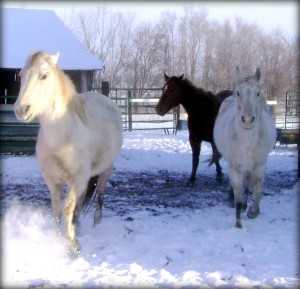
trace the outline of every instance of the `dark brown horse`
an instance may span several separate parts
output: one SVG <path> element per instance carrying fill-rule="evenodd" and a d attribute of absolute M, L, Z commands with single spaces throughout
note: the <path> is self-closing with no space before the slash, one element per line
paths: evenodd
<path fill-rule="evenodd" d="M 192 172 L 188 182 L 194 184 L 196 177 L 196 173 L 198 166 L 202 140 L 212 144 L 213 155 L 218 154 L 213 138 L 213 129 L 216 117 L 218 113 L 220 105 L 225 98 L 233 94 L 231 90 L 223 90 L 216 95 L 209 91 L 206 91 L 201 88 L 196 87 L 187 79 L 182 75 L 178 77 L 174 76 L 170 77 L 165 74 L 164 75 L 166 83 L 163 89 L 163 93 L 157 105 L 156 110 L 157 114 L 163 116 L 172 108 L 178 106 L 180 103 L 184 107 L 188 115 L 189 140 L 192 150 Z M 218 160 L 215 162 L 217 175 L 215 179 L 221 180 L 223 175 L 221 167 Z"/>

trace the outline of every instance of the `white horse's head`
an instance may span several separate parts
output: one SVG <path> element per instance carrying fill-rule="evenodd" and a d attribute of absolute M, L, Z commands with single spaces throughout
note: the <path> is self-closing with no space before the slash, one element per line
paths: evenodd
<path fill-rule="evenodd" d="M 237 66 L 236 70 L 236 74 L 234 83 L 233 88 L 237 113 L 237 119 L 240 125 L 245 129 L 251 129 L 257 124 L 257 120 L 260 116 L 263 104 L 265 101 L 261 93 L 261 73 L 259 68 L 257 68 L 254 74 L 250 76 L 246 74 L 241 72 Z"/>
<path fill-rule="evenodd" d="M 55 84 L 56 76 L 55 78 L 56 67 L 59 55 L 49 55 L 44 52 L 34 52 L 27 59 L 25 67 L 20 71 L 21 85 L 19 95 L 14 106 L 15 114 L 20 121 L 29 122 L 40 115 L 51 107 L 53 101 L 53 90 L 56 86 Z"/>

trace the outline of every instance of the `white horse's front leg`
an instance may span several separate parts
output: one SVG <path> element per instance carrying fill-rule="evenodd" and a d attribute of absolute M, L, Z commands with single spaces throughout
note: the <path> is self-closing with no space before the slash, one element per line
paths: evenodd
<path fill-rule="evenodd" d="M 79 243 L 76 238 L 76 225 L 74 221 L 74 217 L 76 205 L 78 198 L 77 192 L 78 188 L 75 185 L 71 185 L 69 189 L 68 193 L 66 197 L 64 206 L 65 222 L 65 229 L 66 239 L 69 241 L 70 245 L 68 250 L 70 255 L 73 256 L 77 256 L 80 251 L 80 247 Z M 84 192 L 84 189 L 79 190 Z"/>
<path fill-rule="evenodd" d="M 63 184 L 56 183 L 49 178 L 44 174 L 44 179 L 50 191 L 51 199 L 51 201 L 52 215 L 55 221 L 57 231 L 60 233 L 61 231 L 61 217 L 62 213 L 61 202 L 61 196 L 63 188 Z"/>
<path fill-rule="evenodd" d="M 61 202 L 61 196 L 63 185 L 61 184 L 57 184 L 56 186 L 55 184 L 55 189 L 50 189 L 51 197 L 52 211 L 53 217 L 55 221 L 57 228 L 58 232 L 62 231 L 61 230 L 61 217 L 62 213 Z"/>
<path fill-rule="evenodd" d="M 238 228 L 242 228 L 241 217 L 241 213 L 243 206 L 243 174 L 231 167 L 230 170 L 230 179 L 231 185 L 233 189 L 234 197 L 234 202 L 236 210 L 236 225 L 234 225 Z"/>
<path fill-rule="evenodd" d="M 265 168 L 263 167 L 259 167 L 258 169 L 254 170 L 252 175 L 254 183 L 253 201 L 253 205 L 249 208 L 247 212 L 247 216 L 252 219 L 256 218 L 260 213 L 259 206 L 260 201 L 262 197 L 263 191 L 262 192 L 265 174 Z"/>

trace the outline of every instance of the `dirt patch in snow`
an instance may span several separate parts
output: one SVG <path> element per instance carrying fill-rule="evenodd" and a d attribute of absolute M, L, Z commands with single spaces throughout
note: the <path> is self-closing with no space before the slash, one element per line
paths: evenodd
<path fill-rule="evenodd" d="M 198 176 L 194 186 L 188 184 L 189 174 L 176 173 L 163 170 L 164 171 L 152 172 L 147 171 L 138 173 L 130 172 L 122 172 L 114 171 L 108 183 L 108 187 L 104 199 L 104 207 L 114 211 L 118 215 L 125 215 L 135 210 L 153 210 L 154 215 L 157 213 L 154 207 L 169 207 L 199 209 L 206 207 L 210 207 L 222 204 L 228 206 L 228 195 L 227 191 L 229 184 L 228 176 L 225 175 L 222 182 L 215 181 L 214 176 L 203 173 Z M 51 204 L 50 195 L 47 187 L 42 178 L 34 180 L 28 180 L 28 182 L 21 184 L 13 183 L 11 180 L 5 187 L 1 184 L 0 190 L 1 204 L 1 215 L 3 215 L 10 203 L 15 198 L 28 205 L 39 206 L 45 206 L 50 210 Z M 293 187 L 296 182 L 296 172 L 292 170 L 283 172 L 274 171 L 266 175 L 264 187 L 264 196 L 279 194 L 285 190 Z"/>

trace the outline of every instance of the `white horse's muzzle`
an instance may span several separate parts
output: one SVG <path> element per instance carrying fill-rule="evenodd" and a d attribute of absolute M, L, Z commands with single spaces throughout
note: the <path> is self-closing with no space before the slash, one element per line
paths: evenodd
<path fill-rule="evenodd" d="M 16 116 L 19 121 L 24 122 L 28 122 L 32 120 L 33 119 L 31 110 L 31 106 L 29 105 L 20 105 L 17 103 L 15 103 L 14 107 L 14 111 Z"/>

